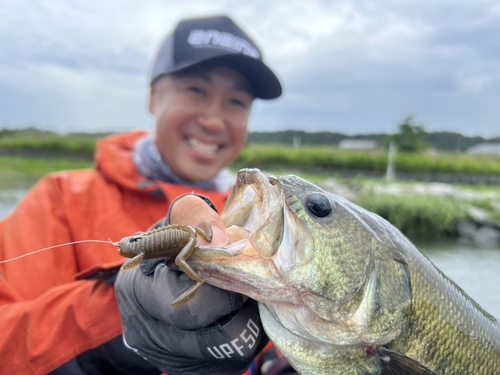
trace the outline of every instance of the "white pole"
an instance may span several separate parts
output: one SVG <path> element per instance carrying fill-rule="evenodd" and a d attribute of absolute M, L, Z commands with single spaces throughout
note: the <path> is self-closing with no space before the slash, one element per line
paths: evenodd
<path fill-rule="evenodd" d="M 301 145 L 301 137 L 299 135 L 295 135 L 293 138 L 293 147 L 295 148 L 299 148 Z"/>
<path fill-rule="evenodd" d="M 387 163 L 386 180 L 388 181 L 392 181 L 396 178 L 395 171 L 395 163 L 397 151 L 397 147 L 395 143 L 391 142 L 389 146 L 388 165 Z"/>

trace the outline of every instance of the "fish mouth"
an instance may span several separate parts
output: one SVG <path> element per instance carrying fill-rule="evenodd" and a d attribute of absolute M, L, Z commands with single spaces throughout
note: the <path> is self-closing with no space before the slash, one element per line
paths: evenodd
<path fill-rule="evenodd" d="M 208 245 L 197 247 L 187 261 L 197 273 L 207 282 L 213 285 L 225 288 L 229 286 L 241 292 L 245 291 L 247 295 L 252 294 L 248 289 L 268 289 L 276 273 L 276 269 L 273 260 L 281 245 L 284 229 L 284 207 L 285 203 L 282 183 L 276 177 L 265 174 L 257 169 L 243 169 L 238 172 L 236 182 L 221 215 L 227 229 L 226 231 L 231 240 L 228 244 L 221 246 Z M 262 288 L 256 287 L 260 280 L 266 280 Z"/>
<path fill-rule="evenodd" d="M 244 169 L 238 173 L 235 185 L 221 216 L 227 228 L 227 232 L 231 239 L 231 245 L 226 250 L 231 251 L 236 251 L 237 254 L 247 250 L 257 251 L 261 257 L 270 258 L 276 253 L 280 245 L 283 234 L 283 209 L 284 205 L 283 192 L 283 187 L 277 178 L 263 173 L 256 169 Z"/>

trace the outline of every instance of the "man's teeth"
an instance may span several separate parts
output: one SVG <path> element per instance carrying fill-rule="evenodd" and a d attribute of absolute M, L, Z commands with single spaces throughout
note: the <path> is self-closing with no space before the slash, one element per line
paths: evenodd
<path fill-rule="evenodd" d="M 219 149 L 219 146 L 215 144 L 211 143 L 206 143 L 202 142 L 195 138 L 188 138 L 188 141 L 191 147 L 200 152 L 213 154 L 214 153 Z"/>

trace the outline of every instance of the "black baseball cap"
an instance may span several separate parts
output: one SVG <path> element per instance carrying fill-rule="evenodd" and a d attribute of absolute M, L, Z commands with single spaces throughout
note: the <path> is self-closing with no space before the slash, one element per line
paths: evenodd
<path fill-rule="evenodd" d="M 150 81 L 152 85 L 161 76 L 176 72 L 203 62 L 219 62 L 240 72 L 247 78 L 253 89 L 256 97 L 264 99 L 273 99 L 279 97 L 283 91 L 278 78 L 268 66 L 264 63 L 261 51 L 246 33 L 227 15 L 187 19 L 179 22 L 172 33 L 167 37 L 161 46 L 154 63 Z"/>

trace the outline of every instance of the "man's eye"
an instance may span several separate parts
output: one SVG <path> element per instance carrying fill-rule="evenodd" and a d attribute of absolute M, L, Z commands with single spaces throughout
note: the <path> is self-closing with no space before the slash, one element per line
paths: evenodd
<path fill-rule="evenodd" d="M 190 88 L 189 86 L 189 90 L 194 93 L 198 95 L 202 95 L 204 94 L 204 90 L 199 87 L 195 86 L 191 86 Z"/>
<path fill-rule="evenodd" d="M 244 101 L 237 99 L 231 99 L 231 102 L 233 105 L 241 107 L 246 108 L 246 103 Z"/>

